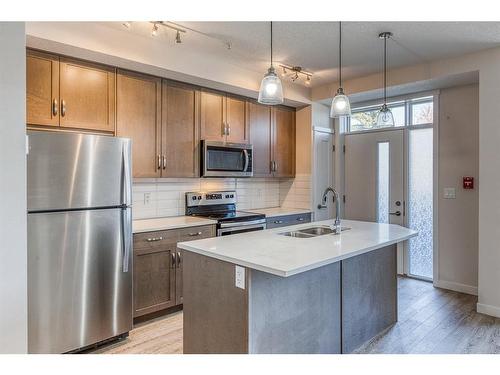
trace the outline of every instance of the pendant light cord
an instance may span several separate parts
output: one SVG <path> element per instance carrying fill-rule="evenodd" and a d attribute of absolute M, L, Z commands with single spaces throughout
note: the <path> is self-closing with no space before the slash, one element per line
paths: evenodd
<path fill-rule="evenodd" d="M 339 23 L 339 87 L 342 88 L 342 24 L 340 20 Z"/>
<path fill-rule="evenodd" d="M 387 97 L 386 93 L 387 87 L 387 66 L 386 62 L 387 56 L 387 37 L 384 37 L 384 102 L 385 106 L 387 102 Z"/>
<path fill-rule="evenodd" d="M 271 20 L 270 24 L 271 38 L 271 67 L 273 67 L 273 23 Z"/>

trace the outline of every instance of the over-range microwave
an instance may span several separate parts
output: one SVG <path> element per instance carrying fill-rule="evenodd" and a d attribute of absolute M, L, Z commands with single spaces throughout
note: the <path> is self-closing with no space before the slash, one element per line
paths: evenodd
<path fill-rule="evenodd" d="M 252 159 L 253 153 L 253 149 L 252 145 L 246 144 L 212 141 L 202 140 L 201 173 L 202 177 L 249 177 L 253 176 Z"/>

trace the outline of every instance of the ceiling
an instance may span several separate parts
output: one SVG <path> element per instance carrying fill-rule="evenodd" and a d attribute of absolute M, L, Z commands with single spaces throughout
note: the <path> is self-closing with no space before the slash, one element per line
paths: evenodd
<path fill-rule="evenodd" d="M 388 44 L 388 67 L 393 68 L 421 63 L 428 61 L 458 56 L 484 49 L 500 46 L 500 22 L 343 22 L 343 75 L 345 79 L 367 75 L 382 70 L 383 42 L 377 37 L 380 32 L 391 31 L 394 35 Z M 174 44 L 175 32 L 164 28 L 156 38 L 166 48 L 194 48 L 202 54 L 216 54 L 229 63 L 257 72 L 265 72 L 269 64 L 270 38 L 269 22 L 186 22 L 176 21 L 176 23 L 199 31 L 199 33 L 189 31 L 182 36 L 183 44 Z M 338 62 L 338 32 L 339 26 L 337 22 L 274 22 L 273 27 L 274 31 L 274 58 L 277 63 L 284 63 L 288 65 L 298 65 L 314 73 L 312 87 L 336 81 Z M 105 24 L 111 27 L 142 35 L 146 38 L 151 38 L 151 24 L 147 22 L 133 22 L 128 30 L 119 22 Z M 231 42 L 231 49 L 226 48 L 225 41 Z"/>

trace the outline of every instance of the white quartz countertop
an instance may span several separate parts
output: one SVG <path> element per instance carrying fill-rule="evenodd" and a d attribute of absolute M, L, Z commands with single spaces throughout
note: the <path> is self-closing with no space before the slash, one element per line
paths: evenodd
<path fill-rule="evenodd" d="M 213 220 L 198 217 L 186 216 L 178 216 L 176 217 L 170 217 L 147 219 L 133 220 L 133 233 L 139 233 L 173 229 L 205 225 L 216 224 L 217 222 Z"/>
<path fill-rule="evenodd" d="M 300 209 L 290 208 L 278 207 L 274 207 L 272 208 L 254 209 L 247 211 L 250 212 L 254 213 L 265 214 L 267 218 L 268 217 L 273 217 L 291 215 L 302 214 L 311 213 L 311 210 Z"/>
<path fill-rule="evenodd" d="M 342 221 L 342 226 L 352 228 L 339 235 L 331 234 L 308 238 L 299 238 L 280 235 L 278 233 L 305 228 L 332 224 L 332 220 L 323 221 L 266 230 L 178 243 L 179 248 L 253 269 L 276 275 L 285 277 L 300 273 L 358 255 L 406 240 L 417 235 L 416 231 L 398 225 L 346 220 Z"/>

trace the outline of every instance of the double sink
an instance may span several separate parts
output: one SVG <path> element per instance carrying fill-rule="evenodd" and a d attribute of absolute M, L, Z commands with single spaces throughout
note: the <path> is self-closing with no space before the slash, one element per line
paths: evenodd
<path fill-rule="evenodd" d="M 327 226 L 316 226 L 293 231 L 289 231 L 280 233 L 277 234 L 290 237 L 301 238 L 311 238 L 324 235 L 333 234 L 341 234 Z M 340 232 L 352 229 L 347 227 L 341 227 Z"/>

